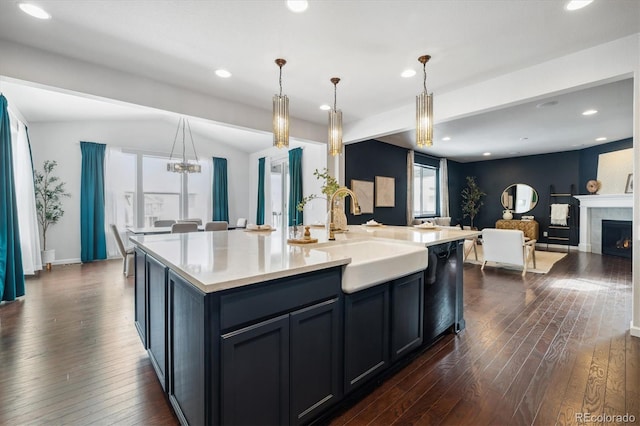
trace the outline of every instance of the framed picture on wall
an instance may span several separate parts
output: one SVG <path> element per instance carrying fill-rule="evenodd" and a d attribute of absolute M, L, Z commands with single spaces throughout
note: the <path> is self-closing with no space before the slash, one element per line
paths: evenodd
<path fill-rule="evenodd" d="M 373 213 L 374 211 L 373 203 L 374 197 L 374 182 L 352 179 L 351 182 L 351 190 L 355 193 L 358 200 L 359 205 L 363 214 L 368 213 Z M 353 215 L 354 209 L 354 204 L 352 199 L 351 206 L 351 212 Z"/>
<path fill-rule="evenodd" d="M 633 173 L 629 173 L 627 179 L 625 189 L 625 193 L 633 193 Z"/>
<path fill-rule="evenodd" d="M 375 207 L 395 207 L 395 178 L 391 177 L 375 176 L 375 189 L 376 193 L 375 200 Z"/>

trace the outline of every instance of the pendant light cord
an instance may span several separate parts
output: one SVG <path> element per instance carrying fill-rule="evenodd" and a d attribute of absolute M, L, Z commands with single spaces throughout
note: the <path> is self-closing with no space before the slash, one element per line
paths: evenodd
<path fill-rule="evenodd" d="M 337 83 L 334 83 L 334 111 L 338 110 L 337 109 Z"/>
<path fill-rule="evenodd" d="M 282 65 L 279 65 L 279 83 L 280 91 L 279 96 L 282 96 Z"/>
<path fill-rule="evenodd" d="M 424 92 L 427 93 L 426 82 L 426 62 L 424 62 L 423 65 L 423 82 Z"/>

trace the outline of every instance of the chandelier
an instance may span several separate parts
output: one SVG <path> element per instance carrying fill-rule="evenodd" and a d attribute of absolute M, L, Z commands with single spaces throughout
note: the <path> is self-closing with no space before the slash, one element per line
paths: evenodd
<path fill-rule="evenodd" d="M 274 95 L 273 100 L 273 145 L 278 148 L 289 147 L 289 101 L 287 96 L 282 94 L 282 67 L 286 64 L 286 60 L 282 59 L 276 59 L 275 62 L 278 66 L 280 70 L 279 75 L 279 84 L 280 90 L 279 95 Z"/>
<path fill-rule="evenodd" d="M 337 109 L 336 105 L 337 89 L 337 85 L 341 79 L 336 77 L 335 77 L 330 79 L 334 86 L 334 106 L 329 112 L 328 144 L 329 153 L 333 156 L 340 155 L 342 152 L 342 147 L 343 143 L 342 136 L 343 131 L 342 126 L 342 111 Z"/>
<path fill-rule="evenodd" d="M 186 119 L 181 117 L 179 121 L 174 139 L 169 161 L 167 164 L 167 171 L 179 173 L 201 173 L 201 165 L 198 163 L 198 159 L 189 123 Z M 182 130 L 182 162 L 172 162 L 174 151 L 180 130 Z M 195 162 L 188 161 L 186 157 L 186 142 L 185 144 L 186 129 L 188 129 L 192 147 L 195 158 Z"/>
<path fill-rule="evenodd" d="M 426 86 L 426 63 L 430 60 L 431 56 L 429 55 L 419 56 L 418 60 L 423 66 L 423 92 L 416 96 L 416 142 L 418 147 L 432 146 L 433 142 L 433 94 L 428 94 Z"/>

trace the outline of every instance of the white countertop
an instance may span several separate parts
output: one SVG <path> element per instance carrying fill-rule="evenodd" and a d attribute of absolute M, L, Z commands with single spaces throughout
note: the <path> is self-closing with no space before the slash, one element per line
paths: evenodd
<path fill-rule="evenodd" d="M 467 237 L 478 235 L 478 231 L 467 231 L 452 229 L 420 229 L 412 227 L 390 226 L 368 227 L 350 224 L 348 232 L 336 234 L 336 242 L 327 242 L 326 231 L 321 228 L 311 228 L 311 236 L 319 241 L 315 244 L 291 245 L 286 242 L 287 236 L 278 230 L 274 232 L 226 231 L 137 236 L 131 236 L 130 240 L 155 258 L 168 266 L 203 292 L 214 292 L 285 277 L 347 264 L 352 261 L 350 257 L 332 254 L 313 248 L 348 240 L 385 239 L 415 245 L 426 246 L 463 239 Z"/>

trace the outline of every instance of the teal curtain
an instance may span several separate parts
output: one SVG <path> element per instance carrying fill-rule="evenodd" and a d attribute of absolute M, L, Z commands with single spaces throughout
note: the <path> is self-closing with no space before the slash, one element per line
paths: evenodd
<path fill-rule="evenodd" d="M 19 230 L 14 177 L 13 172 L 10 124 L 6 98 L 0 94 L 0 296 L 2 301 L 12 301 L 25 294 L 25 286 Z"/>
<path fill-rule="evenodd" d="M 227 170 L 227 160 L 224 158 L 213 157 L 213 179 L 212 186 L 213 214 L 212 219 L 215 221 L 224 221 L 229 222 L 228 207 L 228 193 Z"/>
<path fill-rule="evenodd" d="M 81 180 L 81 262 L 88 262 L 107 258 L 105 227 L 105 202 L 104 179 L 104 162 L 106 145 L 89 142 L 81 142 L 82 159 Z"/>
<path fill-rule="evenodd" d="M 289 203 L 288 211 L 289 221 L 289 226 L 303 224 L 303 212 L 297 210 L 297 205 L 303 200 L 302 157 L 302 148 L 296 148 L 289 151 L 289 176 L 290 180 Z"/>
<path fill-rule="evenodd" d="M 265 208 L 265 157 L 259 159 L 258 164 L 258 188 L 257 205 L 256 224 L 260 225 L 264 224 Z"/>

